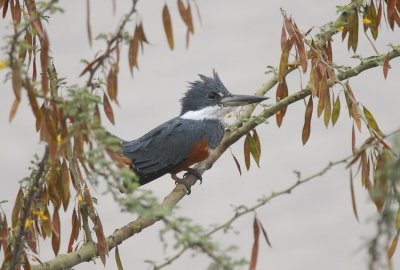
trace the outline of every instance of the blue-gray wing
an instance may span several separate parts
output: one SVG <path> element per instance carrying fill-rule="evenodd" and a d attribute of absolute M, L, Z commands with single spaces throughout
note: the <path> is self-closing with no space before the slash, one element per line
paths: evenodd
<path fill-rule="evenodd" d="M 203 129 L 196 126 L 194 122 L 179 118 L 175 118 L 159 126 L 136 140 L 123 142 L 123 154 L 129 158 L 132 162 L 132 168 L 138 175 L 140 179 L 140 184 L 145 184 L 161 176 L 174 170 L 184 163 L 190 150 L 195 143 L 201 139 L 204 135 Z"/>

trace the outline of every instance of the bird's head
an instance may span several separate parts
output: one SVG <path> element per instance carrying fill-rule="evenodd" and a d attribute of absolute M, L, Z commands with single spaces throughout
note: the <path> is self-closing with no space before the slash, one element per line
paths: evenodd
<path fill-rule="evenodd" d="M 228 91 L 221 81 L 217 73 L 214 70 L 213 77 L 209 77 L 202 75 L 198 75 L 201 79 L 190 83 L 189 88 L 181 100 L 182 108 L 180 118 L 199 120 L 206 119 L 221 119 L 228 113 L 234 110 L 237 106 L 241 106 L 259 102 L 260 102 L 268 98 L 267 97 L 250 95 L 234 95 Z"/>

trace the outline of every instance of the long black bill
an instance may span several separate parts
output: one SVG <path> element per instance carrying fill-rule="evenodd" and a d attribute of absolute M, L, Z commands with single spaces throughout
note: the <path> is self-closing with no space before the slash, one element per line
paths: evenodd
<path fill-rule="evenodd" d="M 268 99 L 268 97 L 251 95 L 230 95 L 232 96 L 225 97 L 221 99 L 221 104 L 222 102 L 223 106 L 241 106 L 260 102 L 264 100 Z"/>

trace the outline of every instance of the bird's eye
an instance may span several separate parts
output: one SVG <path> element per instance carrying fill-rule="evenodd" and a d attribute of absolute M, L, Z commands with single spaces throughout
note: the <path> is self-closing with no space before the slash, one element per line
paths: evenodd
<path fill-rule="evenodd" d="M 218 95 L 218 94 L 214 92 L 211 92 L 207 94 L 207 97 L 212 100 L 216 99 Z"/>

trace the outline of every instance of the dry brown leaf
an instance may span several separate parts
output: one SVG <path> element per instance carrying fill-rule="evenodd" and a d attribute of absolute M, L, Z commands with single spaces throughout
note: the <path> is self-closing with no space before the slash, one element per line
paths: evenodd
<path fill-rule="evenodd" d="M 115 125 L 115 123 L 113 111 L 112 107 L 108 98 L 106 94 L 104 92 L 103 99 L 103 105 L 104 111 L 106 115 L 106 116 L 110 122 L 114 125 Z"/>
<path fill-rule="evenodd" d="M 250 134 L 247 134 L 244 142 L 244 156 L 246 168 L 248 171 L 250 168 L 250 149 L 249 142 Z"/>
<path fill-rule="evenodd" d="M 34 114 L 36 119 L 36 123 L 41 123 L 42 119 L 42 113 L 37 102 L 33 87 L 28 78 L 25 82 L 27 92 L 30 105 L 31 105 L 31 108 Z M 38 125 L 36 129 L 38 132 L 38 127 L 39 129 Z"/>
<path fill-rule="evenodd" d="M 90 47 L 92 47 L 92 34 L 90 18 L 91 17 L 90 10 L 90 0 L 87 0 L 86 3 L 86 22 L 87 34 Z"/>
<path fill-rule="evenodd" d="M 232 152 L 233 151 L 230 151 L 235 163 L 240 175 L 242 175 L 241 168 L 240 164 L 238 160 Z"/>
<path fill-rule="evenodd" d="M 164 28 L 169 46 L 172 51 L 174 48 L 173 30 L 172 25 L 171 17 L 167 6 L 165 3 L 162 13 L 162 16 Z"/>
<path fill-rule="evenodd" d="M 282 83 L 288 69 L 288 64 L 289 54 L 292 47 L 293 47 L 294 41 L 292 38 L 289 38 L 284 45 L 281 56 L 280 61 L 279 68 L 278 79 L 279 83 Z"/>
<path fill-rule="evenodd" d="M 287 37 L 284 23 L 282 26 L 281 35 L 281 49 L 283 52 L 284 48 L 284 47 L 287 41 Z"/>
<path fill-rule="evenodd" d="M 97 246 L 99 255 L 103 264 L 104 266 L 106 262 L 106 257 L 108 254 L 108 250 L 101 221 L 100 220 L 99 216 L 96 216 L 94 223 L 95 225 L 95 231 L 97 239 Z"/>
<path fill-rule="evenodd" d="M 319 85 L 318 98 L 319 96 L 317 111 L 317 116 L 320 117 L 326 106 L 327 97 L 329 94 L 329 89 L 327 83 L 327 78 L 325 73 L 323 73 L 323 75 L 320 81 Z"/>
<path fill-rule="evenodd" d="M 9 5 L 10 0 L 4 0 L 3 7 L 3 11 L 2 16 L 4 19 L 7 13 L 8 7 L 8 3 Z"/>
<path fill-rule="evenodd" d="M 60 219 L 58 209 L 55 208 L 53 213 L 52 222 L 52 246 L 55 256 L 57 256 L 60 248 Z"/>
<path fill-rule="evenodd" d="M 276 100 L 279 101 L 287 97 L 288 95 L 288 89 L 287 84 L 285 79 L 284 78 L 282 82 L 278 84 L 276 95 Z M 280 127 L 282 123 L 287 110 L 287 106 L 284 106 L 278 111 L 276 115 L 276 119 L 278 127 Z"/>
<path fill-rule="evenodd" d="M 397 248 L 400 232 L 400 231 L 397 231 L 396 235 L 393 240 L 388 250 L 388 256 L 390 260 L 393 256 L 396 250 L 396 246 Z"/>
<path fill-rule="evenodd" d="M 109 96 L 111 101 L 115 101 L 118 105 L 117 97 L 118 87 L 118 76 L 117 78 L 118 70 L 118 66 L 115 64 L 113 64 L 111 68 L 107 77 L 107 90 L 108 96 Z"/>
<path fill-rule="evenodd" d="M 44 34 L 43 38 L 41 42 L 40 58 L 41 70 L 41 81 L 43 94 L 46 95 L 48 91 L 49 86 L 47 68 L 48 68 L 48 64 L 49 42 L 48 36 L 46 32 L 44 32 Z"/>
<path fill-rule="evenodd" d="M 384 78 L 386 79 L 388 74 L 389 66 L 390 68 L 389 63 L 389 59 L 387 55 L 384 59 L 383 70 Z"/>
<path fill-rule="evenodd" d="M 352 130 L 352 136 L 351 145 L 353 156 L 356 152 L 355 146 L 356 142 L 355 131 L 354 127 L 354 123 L 353 121 Z"/>
<path fill-rule="evenodd" d="M 260 230 L 259 225 L 257 221 L 257 219 L 255 216 L 253 223 L 254 242 L 253 243 L 252 251 L 250 263 L 249 270 L 255 270 L 256 268 L 258 256 L 259 246 L 259 238 Z"/>
<path fill-rule="evenodd" d="M 305 116 L 305 120 L 302 132 L 302 139 L 303 145 L 305 145 L 309 138 L 311 130 L 311 122 L 313 110 L 313 100 L 311 95 L 309 98 L 309 100 L 306 109 Z"/>
<path fill-rule="evenodd" d="M 270 248 L 271 246 L 272 248 L 272 245 L 270 241 L 266 230 L 262 224 L 258 217 L 257 216 L 257 221 L 260 227 L 266 241 Z"/>
<path fill-rule="evenodd" d="M 9 122 L 11 122 L 14 118 L 16 114 L 20 101 L 21 100 L 15 99 L 11 107 L 11 109 L 9 115 Z"/>
<path fill-rule="evenodd" d="M 358 222 L 359 220 L 357 209 L 355 195 L 354 189 L 353 178 L 352 172 L 350 169 L 350 187 L 351 197 L 353 212 L 357 220 Z"/>
<path fill-rule="evenodd" d="M 193 33 L 194 35 L 194 26 L 192 16 L 190 3 L 188 3 L 188 6 L 186 10 L 188 21 L 187 25 L 188 29 L 192 35 Z"/>
<path fill-rule="evenodd" d="M 133 68 L 136 67 L 138 68 L 138 63 L 137 58 L 138 56 L 139 46 L 141 35 L 139 32 L 137 27 L 136 27 L 134 35 L 130 43 L 128 55 L 129 65 L 129 67 L 132 75 L 133 72 Z"/>

